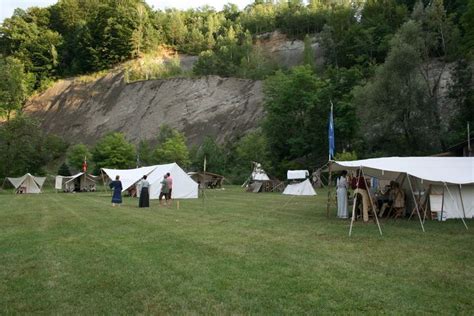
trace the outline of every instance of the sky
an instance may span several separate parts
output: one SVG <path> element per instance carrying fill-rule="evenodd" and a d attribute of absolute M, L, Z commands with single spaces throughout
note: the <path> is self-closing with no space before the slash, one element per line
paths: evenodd
<path fill-rule="evenodd" d="M 253 0 L 212 0 L 146 0 L 147 3 L 155 9 L 176 8 L 181 9 L 196 8 L 207 4 L 220 11 L 226 3 L 230 2 L 236 4 L 241 10 L 247 5 L 254 2 Z M 0 23 L 7 17 L 11 17 L 15 8 L 19 8 L 26 9 L 33 6 L 46 7 L 51 5 L 57 2 L 57 0 L 0 0 Z"/>

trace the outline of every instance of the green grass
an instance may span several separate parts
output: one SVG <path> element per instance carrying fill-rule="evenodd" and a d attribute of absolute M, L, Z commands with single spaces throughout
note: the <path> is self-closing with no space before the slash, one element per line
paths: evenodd
<path fill-rule="evenodd" d="M 469 220 L 470 231 L 466 231 L 459 221 L 431 222 L 426 223 L 426 233 L 422 233 L 417 221 L 383 221 L 384 236 L 380 237 L 374 224 L 356 223 L 352 237 L 348 238 L 349 221 L 326 217 L 325 192 L 321 191 L 317 197 L 288 198 L 279 194 L 255 194 L 241 192 L 240 188 L 232 187 L 222 191 L 207 191 L 207 200 L 180 200 L 180 208 L 162 208 L 153 200 L 149 209 L 138 209 L 136 199 L 124 198 L 124 206 L 112 208 L 107 193 L 17 195 L 0 193 L 0 310 L 3 314 L 16 313 L 74 314 L 189 314 L 285 314 L 368 313 L 411 314 L 426 313 L 449 314 L 471 314 L 474 309 L 474 224 Z"/>

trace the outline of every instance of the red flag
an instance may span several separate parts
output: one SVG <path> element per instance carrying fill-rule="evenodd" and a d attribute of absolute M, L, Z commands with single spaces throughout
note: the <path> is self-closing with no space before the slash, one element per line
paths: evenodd
<path fill-rule="evenodd" d="M 86 157 L 84 157 L 84 160 L 82 166 L 82 171 L 85 172 L 87 171 L 87 164 Z"/>

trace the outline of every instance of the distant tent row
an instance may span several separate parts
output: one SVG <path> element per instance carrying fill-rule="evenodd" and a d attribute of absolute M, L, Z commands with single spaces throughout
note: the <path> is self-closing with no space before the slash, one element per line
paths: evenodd
<path fill-rule="evenodd" d="M 141 180 L 144 175 L 147 175 L 147 179 L 150 184 L 149 195 L 150 193 L 150 199 L 158 199 L 161 188 L 161 182 L 165 174 L 169 172 L 173 180 L 172 198 L 183 199 L 198 198 L 198 184 L 181 168 L 175 163 L 169 164 L 157 165 L 132 169 L 113 169 L 103 168 L 102 170 L 110 179 L 114 180 L 117 175 L 120 176 L 120 180 L 122 183 L 123 190 L 122 192 L 137 184 Z"/>

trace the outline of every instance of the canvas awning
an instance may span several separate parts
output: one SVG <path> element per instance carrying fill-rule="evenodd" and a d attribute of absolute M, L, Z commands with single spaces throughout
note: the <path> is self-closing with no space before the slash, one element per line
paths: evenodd
<path fill-rule="evenodd" d="M 406 174 L 427 181 L 435 183 L 468 184 L 474 183 L 474 157 L 388 157 L 384 158 L 376 158 L 352 161 L 333 161 L 331 168 L 334 171 L 347 170 L 356 170 L 362 167 L 364 170 L 364 174 L 382 179 L 395 179 L 401 174 Z"/>

